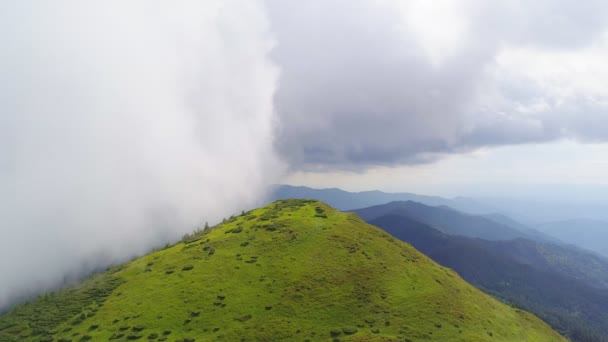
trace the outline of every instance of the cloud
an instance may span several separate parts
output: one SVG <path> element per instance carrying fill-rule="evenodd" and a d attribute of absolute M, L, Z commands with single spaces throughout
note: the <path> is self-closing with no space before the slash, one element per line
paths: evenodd
<path fill-rule="evenodd" d="M 274 182 L 283 167 L 273 150 L 274 117 L 272 99 L 279 71 L 266 57 L 274 43 L 262 7 L 253 2 L 223 1 L 184 1 L 177 3 L 158 1 L 105 1 L 96 3 L 64 0 L 51 2 L 21 1 L 3 5 L 0 12 L 2 52 L 0 59 L 0 195 L 0 275 L 0 309 L 22 296 L 56 286 L 68 275 L 120 261 L 176 238 L 196 227 L 255 205 L 268 185 Z"/>
<path fill-rule="evenodd" d="M 456 1 L 442 0 L 429 5 L 427 1 L 310 1 L 297 3 L 269 0 L 269 18 L 278 43 L 270 55 L 282 70 L 275 100 L 280 119 L 277 147 L 293 170 L 363 170 L 375 166 L 425 163 L 447 154 L 474 150 L 480 147 L 550 141 L 563 138 L 573 138 L 583 141 L 606 141 L 608 90 L 602 82 L 608 69 L 602 61 L 608 58 L 606 43 L 608 7 L 605 2 L 593 1 L 582 4 L 565 1 L 505 1 L 491 2 L 471 0 Z"/>

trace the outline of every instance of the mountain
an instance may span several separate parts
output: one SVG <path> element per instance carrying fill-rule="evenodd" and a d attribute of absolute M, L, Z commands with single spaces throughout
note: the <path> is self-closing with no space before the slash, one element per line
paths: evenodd
<path fill-rule="evenodd" d="M 354 210 L 360 217 L 369 222 L 379 217 L 393 213 L 404 216 L 428 225 L 449 235 L 458 235 L 477 238 L 483 238 L 489 240 L 506 240 L 518 238 L 533 238 L 529 233 L 514 228 L 508 225 L 497 222 L 486 217 L 462 213 L 445 206 L 437 207 L 411 201 L 405 201 L 403 202 L 393 202 L 361 209 Z"/>
<path fill-rule="evenodd" d="M 600 272 L 601 268 L 595 268 L 591 265 L 585 265 L 585 261 L 592 262 L 594 256 L 584 254 L 578 258 L 568 256 L 569 251 L 563 247 L 520 239 L 508 241 L 492 241 L 448 235 L 427 225 L 414 220 L 404 215 L 391 213 L 374 219 L 368 222 L 382 228 L 395 237 L 412 244 L 416 248 L 442 265 L 453 269 L 468 282 L 518 307 L 531 311 L 573 340 L 582 342 L 591 341 L 603 342 L 608 340 L 604 336 L 608 336 L 608 288 L 589 285 L 595 280 L 585 276 L 581 279 L 576 278 L 580 275 L 575 266 L 581 266 L 586 270 L 581 273 L 592 271 Z M 563 263 L 570 266 L 561 268 Z M 604 263 L 604 273 L 608 263 Z"/>
<path fill-rule="evenodd" d="M 439 265 L 409 245 L 396 239 L 378 228 L 367 224 L 354 214 L 339 212 L 324 204 L 313 200 L 288 200 L 277 202 L 230 219 L 218 226 L 189 236 L 181 242 L 91 277 L 77 286 L 45 295 L 0 317 L 0 341 L 168 340 L 175 341 L 324 341 L 332 339 L 343 341 L 447 341 L 566 341 L 536 316 L 502 303 L 465 282 L 454 272 Z"/>
<path fill-rule="evenodd" d="M 498 208 L 500 208 L 500 212 L 519 221 L 532 226 L 538 224 L 548 222 L 566 221 L 575 218 L 585 218 L 603 221 L 608 221 L 608 202 L 606 196 L 602 195 L 592 196 L 593 192 L 590 188 L 570 191 L 553 191 L 552 188 L 541 187 L 536 190 L 537 196 L 532 196 L 511 198 L 505 197 L 501 198 L 481 197 L 473 197 L 474 201 Z"/>
<path fill-rule="evenodd" d="M 424 224 L 448 235 L 483 239 L 493 241 L 487 244 L 494 250 L 520 263 L 529 265 L 539 269 L 557 272 L 585 282 L 591 286 L 601 288 L 608 288 L 608 259 L 589 251 L 579 248 L 562 244 L 556 244 L 542 240 L 531 240 L 536 236 L 505 226 L 485 217 L 461 213 L 450 208 L 444 207 L 432 207 L 413 202 L 393 202 L 382 205 L 360 209 L 353 211 L 369 223 L 380 217 L 390 215 L 402 216 L 414 221 Z"/>
<path fill-rule="evenodd" d="M 563 244 L 563 242 L 557 238 L 548 234 L 544 233 L 538 229 L 532 228 L 508 216 L 502 214 L 496 213 L 490 213 L 492 214 L 481 215 L 493 221 L 510 227 L 525 233 L 534 240 L 554 243 L 555 244 Z"/>
<path fill-rule="evenodd" d="M 589 250 L 594 251 L 608 257 L 608 222 L 590 219 L 571 219 L 571 220 L 552 222 L 537 225 L 536 227 L 545 233 L 563 241 L 570 243 Z"/>
<path fill-rule="evenodd" d="M 465 212 L 479 214 L 484 214 L 496 212 L 495 208 L 488 206 L 469 198 L 463 197 L 457 197 L 453 199 L 449 199 L 436 196 L 431 196 L 419 195 L 411 193 L 388 193 L 380 191 L 349 192 L 339 189 L 334 188 L 330 189 L 315 189 L 303 186 L 275 185 L 271 190 L 269 197 L 269 201 L 293 198 L 307 199 L 312 198 L 322 201 L 340 210 L 344 211 L 367 207 L 397 201 L 413 201 L 433 206 L 447 206 Z"/>

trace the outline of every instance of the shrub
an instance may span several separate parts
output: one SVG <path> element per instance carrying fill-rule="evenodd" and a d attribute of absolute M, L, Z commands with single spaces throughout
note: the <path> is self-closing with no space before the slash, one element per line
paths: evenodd
<path fill-rule="evenodd" d="M 235 320 L 242 322 L 244 322 L 250 320 L 252 317 L 252 315 L 248 314 L 249 315 L 245 315 L 240 317 L 235 318 Z"/>
<path fill-rule="evenodd" d="M 153 333 L 149 335 L 148 335 L 147 339 L 150 340 L 154 340 L 158 338 L 158 334 L 157 333 Z"/>
<path fill-rule="evenodd" d="M 345 327 L 347 328 L 343 328 L 342 331 L 345 335 L 350 335 L 355 334 L 358 330 L 357 328 L 351 327 Z"/>
<path fill-rule="evenodd" d="M 238 226 L 238 227 L 231 229 L 225 231 L 225 234 L 231 233 L 235 233 L 236 234 L 242 232 L 242 230 L 243 230 L 241 226 Z"/>
<path fill-rule="evenodd" d="M 184 271 L 188 271 L 193 269 L 195 267 L 192 265 L 186 265 L 181 269 Z"/>
<path fill-rule="evenodd" d="M 83 313 L 71 322 L 72 325 L 77 325 L 81 323 L 86 319 L 86 315 Z"/>

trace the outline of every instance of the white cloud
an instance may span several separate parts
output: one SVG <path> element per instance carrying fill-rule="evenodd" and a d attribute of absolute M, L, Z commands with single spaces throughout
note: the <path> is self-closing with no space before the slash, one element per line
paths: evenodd
<path fill-rule="evenodd" d="M 255 205 L 266 189 L 281 174 L 282 167 L 273 150 L 274 111 L 272 101 L 279 70 L 266 57 L 273 43 L 263 9 L 256 2 L 222 1 L 186 1 L 173 4 L 160 1 L 107 1 L 95 3 L 65 0 L 52 2 L 20 1 L 4 7 L 0 13 L 2 52 L 0 59 L 0 186 L 0 233 L 0 309 L 18 294 L 26 294 L 56 285 L 68 274 L 105 265 L 145 251 L 204 224 Z"/>

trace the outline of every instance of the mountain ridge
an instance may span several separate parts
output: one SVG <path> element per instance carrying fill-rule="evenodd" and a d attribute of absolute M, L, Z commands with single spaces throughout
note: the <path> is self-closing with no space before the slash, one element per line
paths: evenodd
<path fill-rule="evenodd" d="M 567 241 L 572 244 L 598 253 L 608 258 L 608 222 L 596 219 L 576 218 L 567 220 L 548 222 L 536 225 L 536 228 L 544 233 L 554 237 L 563 241 Z"/>
<path fill-rule="evenodd" d="M 390 193 L 377 190 L 372 190 L 357 192 L 350 192 L 337 188 L 316 189 L 304 186 L 295 186 L 283 184 L 277 184 L 272 187 L 267 201 L 271 202 L 276 200 L 294 198 L 306 199 L 313 198 L 324 202 L 339 210 L 346 211 L 351 211 L 356 209 L 363 208 L 395 201 L 405 201 L 410 200 L 434 206 L 445 205 L 458 210 L 475 214 L 489 214 L 497 211 L 495 207 L 487 206 L 469 198 L 460 196 L 451 199 L 438 196 L 422 195 L 407 192 L 395 193 Z"/>
<path fill-rule="evenodd" d="M 549 265 L 543 257 L 535 256 L 537 242 L 522 239 L 507 241 L 494 241 L 458 236 L 451 236 L 407 216 L 391 213 L 374 219 L 368 222 L 384 229 L 395 237 L 407 242 L 439 263 L 456 271 L 466 280 L 485 291 L 525 309 L 533 312 L 557 328 L 566 333 L 575 341 L 607 341 L 599 334 L 608 334 L 608 318 L 602 317 L 608 309 L 608 288 L 595 282 L 593 277 L 584 277 L 578 280 L 578 270 L 559 270 L 559 265 Z M 563 256 L 551 259 L 560 260 Z M 526 256 L 530 256 L 531 260 L 526 260 Z"/>
<path fill-rule="evenodd" d="M 450 235 L 458 235 L 476 238 L 482 238 L 490 240 L 506 240 L 518 238 L 527 238 L 531 236 L 525 232 L 515 229 L 507 225 L 496 222 L 485 217 L 466 213 L 462 213 L 448 206 L 431 206 L 413 201 L 397 201 L 384 204 L 353 210 L 356 213 L 366 221 L 370 221 L 382 216 L 393 213 L 399 215 L 406 215 L 415 220 L 431 226 Z"/>

